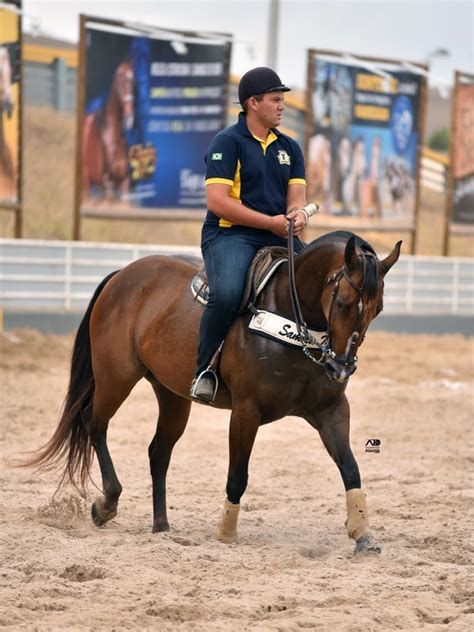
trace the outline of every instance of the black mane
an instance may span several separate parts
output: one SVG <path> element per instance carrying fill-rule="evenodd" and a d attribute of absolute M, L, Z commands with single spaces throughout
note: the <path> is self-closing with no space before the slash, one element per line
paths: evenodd
<path fill-rule="evenodd" d="M 358 248 L 365 252 L 369 252 L 376 255 L 376 253 L 372 246 L 366 241 L 356 234 L 349 231 L 338 230 L 323 235 L 312 241 L 309 245 L 311 247 L 317 247 L 328 243 L 340 241 L 346 243 L 351 237 L 355 237 L 355 243 Z"/>
<path fill-rule="evenodd" d="M 375 255 L 373 256 L 368 256 L 364 258 L 366 263 L 364 281 L 364 293 L 368 299 L 374 299 L 377 294 L 378 284 L 378 278 L 377 263 L 378 259 L 375 251 L 369 243 L 356 234 L 349 231 L 338 230 L 323 235 L 312 241 L 309 245 L 310 248 L 316 248 L 325 245 L 338 242 L 346 243 L 351 237 L 355 237 L 355 246 L 364 254 Z"/>

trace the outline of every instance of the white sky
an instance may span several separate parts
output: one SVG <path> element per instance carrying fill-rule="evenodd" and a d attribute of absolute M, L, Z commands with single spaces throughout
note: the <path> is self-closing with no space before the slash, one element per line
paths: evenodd
<path fill-rule="evenodd" d="M 450 52 L 447 57 L 432 59 L 431 68 L 434 75 L 451 83 L 454 69 L 474 73 L 474 0 L 364 0 L 280 0 L 277 58 L 276 69 L 283 81 L 293 87 L 304 88 L 306 83 L 306 52 L 308 48 L 324 48 L 381 57 L 390 57 L 414 61 L 426 61 L 434 49 L 443 48 Z M 136 21 L 160 27 L 183 30 L 209 30 L 233 34 L 233 47 L 231 72 L 238 75 L 255 66 L 267 64 L 267 37 L 270 0 L 175 0 L 129 1 L 103 0 L 96 2 L 73 0 L 23 0 L 23 9 L 25 13 L 24 28 L 31 31 L 32 18 L 38 18 L 41 31 L 59 38 L 78 41 L 78 17 L 80 13 L 101 17 Z M 431 86 L 438 82 L 430 80 Z"/>

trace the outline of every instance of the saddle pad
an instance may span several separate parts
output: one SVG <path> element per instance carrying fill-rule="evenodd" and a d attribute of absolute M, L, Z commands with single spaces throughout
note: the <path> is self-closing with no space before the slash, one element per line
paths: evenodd
<path fill-rule="evenodd" d="M 274 339 L 280 342 L 291 346 L 302 347 L 303 345 L 299 336 L 295 322 L 273 313 L 263 310 L 259 310 L 251 319 L 248 326 L 251 332 L 266 337 Z M 317 332 L 308 328 L 308 332 L 314 340 L 306 345 L 308 348 L 319 349 L 323 346 L 323 338 L 326 332 Z"/>

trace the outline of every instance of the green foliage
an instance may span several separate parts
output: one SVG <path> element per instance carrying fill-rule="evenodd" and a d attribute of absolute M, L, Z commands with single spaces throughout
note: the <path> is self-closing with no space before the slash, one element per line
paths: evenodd
<path fill-rule="evenodd" d="M 435 151 L 447 152 L 449 148 L 449 131 L 445 128 L 439 128 L 432 133 L 428 141 L 428 147 Z"/>

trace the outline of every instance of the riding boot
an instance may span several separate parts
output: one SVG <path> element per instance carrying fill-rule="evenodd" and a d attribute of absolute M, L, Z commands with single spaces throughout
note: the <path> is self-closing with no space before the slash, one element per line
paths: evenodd
<path fill-rule="evenodd" d="M 217 374 L 210 367 L 193 379 L 190 390 L 190 395 L 193 400 L 203 403 L 212 403 L 214 402 L 218 387 L 218 381 Z"/>

